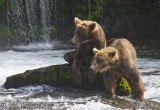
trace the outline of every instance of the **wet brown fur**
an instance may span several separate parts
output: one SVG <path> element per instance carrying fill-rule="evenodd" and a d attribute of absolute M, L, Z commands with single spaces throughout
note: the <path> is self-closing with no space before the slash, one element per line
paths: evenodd
<path fill-rule="evenodd" d="M 93 49 L 93 50 L 95 54 L 94 58 L 90 67 L 90 70 L 92 70 L 92 73 L 97 73 L 100 71 L 104 73 L 104 77 L 105 89 L 106 94 L 113 97 L 115 96 L 115 89 L 117 80 L 122 77 L 125 77 L 128 81 L 131 87 L 133 94 L 133 96 L 134 98 L 142 101 L 144 98 L 144 87 L 141 79 L 139 70 L 137 66 L 136 60 L 137 58 L 136 51 L 134 47 L 128 40 L 121 38 L 122 39 L 117 39 L 113 40 L 109 46 L 103 49 L 99 50 Z M 100 62 L 97 60 L 101 59 Z"/>
<path fill-rule="evenodd" d="M 92 51 L 93 49 L 94 48 L 101 49 L 105 47 L 106 47 L 106 40 L 105 35 L 100 25 L 97 23 L 93 21 L 87 21 L 85 20 L 83 21 L 77 18 L 75 18 L 74 23 L 75 21 L 76 28 L 74 32 L 74 35 L 72 39 L 71 40 L 73 44 L 74 44 L 76 48 L 75 51 L 69 52 L 64 55 L 64 59 L 72 65 L 72 69 L 73 79 L 76 84 L 81 85 L 81 74 L 80 69 L 82 64 L 86 63 L 89 66 L 92 60 L 94 55 Z M 93 77 L 96 78 L 96 75 L 93 74 Z"/>

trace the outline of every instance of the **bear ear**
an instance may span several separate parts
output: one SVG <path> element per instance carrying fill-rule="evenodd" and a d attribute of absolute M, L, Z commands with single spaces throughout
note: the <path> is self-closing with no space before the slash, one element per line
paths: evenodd
<path fill-rule="evenodd" d="M 90 31 L 91 29 L 91 31 L 94 30 L 95 26 L 96 28 L 96 22 L 91 23 L 88 27 Z"/>
<path fill-rule="evenodd" d="M 83 21 L 77 18 L 79 17 L 75 17 L 74 20 L 74 22 L 76 25 L 80 23 L 81 22 Z"/>
<path fill-rule="evenodd" d="M 97 48 L 93 48 L 93 52 L 95 55 L 98 51 L 98 49 Z"/>
<path fill-rule="evenodd" d="M 117 53 L 116 50 L 112 50 L 112 51 L 108 53 L 108 56 L 111 58 L 113 58 L 116 54 Z"/>

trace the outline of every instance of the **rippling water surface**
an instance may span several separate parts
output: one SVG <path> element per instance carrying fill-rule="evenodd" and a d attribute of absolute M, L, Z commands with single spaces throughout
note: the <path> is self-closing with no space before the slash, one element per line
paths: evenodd
<path fill-rule="evenodd" d="M 6 79 L 6 77 L 10 76 L 14 74 L 23 72 L 29 69 L 33 69 L 47 66 L 55 64 L 60 64 L 67 63 L 63 59 L 63 54 L 70 50 L 53 50 L 53 45 L 47 44 L 36 44 L 38 45 L 22 46 L 16 46 L 12 49 L 6 50 L 0 52 L 0 86 L 1 84 L 0 91 L 0 109 L 53 109 L 58 110 L 62 109 L 73 110 L 107 110 L 105 109 L 112 110 L 120 109 L 122 108 L 114 107 L 104 103 L 103 98 L 98 91 L 94 91 L 86 92 L 87 91 L 74 90 L 70 88 L 58 88 L 52 87 L 45 85 L 41 85 L 34 87 L 33 86 L 23 87 L 16 89 L 10 89 L 6 90 L 2 86 Z M 160 103 L 160 49 L 159 41 L 136 41 L 132 41 L 135 46 L 137 50 L 138 56 L 138 66 L 142 74 L 142 78 L 145 88 L 145 99 L 155 101 Z M 131 98 L 127 97 L 129 99 Z"/>

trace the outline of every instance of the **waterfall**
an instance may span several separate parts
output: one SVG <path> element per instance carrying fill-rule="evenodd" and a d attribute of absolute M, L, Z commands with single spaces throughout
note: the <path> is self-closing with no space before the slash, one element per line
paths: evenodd
<path fill-rule="evenodd" d="M 49 1 L 47 0 L 8 0 L 7 3 L 7 14 L 9 29 L 13 34 L 12 39 L 13 40 L 12 43 L 17 44 L 27 45 L 27 44 L 39 42 L 49 42 L 50 40 L 50 30 L 51 14 L 49 8 Z"/>
<path fill-rule="evenodd" d="M 64 9 L 63 11 L 64 5 L 64 1 L 62 0 L 62 12 L 64 15 Z M 65 20 L 63 15 L 62 22 L 64 26 L 64 22 Z"/>
<path fill-rule="evenodd" d="M 57 5 L 57 0 L 53 0 L 55 1 L 54 5 L 55 3 L 54 9 L 55 17 L 54 15 L 55 19 L 55 24 L 57 21 L 57 7 L 56 3 Z"/>
<path fill-rule="evenodd" d="M 26 38 L 26 34 L 24 33 L 26 33 L 25 28 L 25 13 L 23 11 L 24 8 L 22 4 L 23 4 L 22 1 L 23 0 L 9 0 L 8 3 L 9 7 L 8 5 L 8 11 L 7 9 L 8 13 L 7 11 L 8 17 L 7 16 L 8 20 L 9 23 L 8 23 L 11 30 L 12 31 L 14 32 L 15 36 L 17 36 L 17 38 L 14 38 L 14 43 L 16 43 L 20 41 L 20 40 L 24 40 L 24 41 L 26 40 L 22 38 Z"/>
<path fill-rule="evenodd" d="M 50 28 L 49 30 L 50 25 L 49 27 L 50 22 L 50 18 L 51 18 L 49 9 L 49 5 L 48 0 L 40 0 L 40 4 L 41 16 L 41 21 L 42 29 L 42 33 L 41 37 L 43 38 L 45 42 L 49 42 L 50 40 Z"/>
<path fill-rule="evenodd" d="M 60 39 L 60 38 L 64 38 L 69 39 L 70 36 L 72 36 L 71 31 L 74 27 L 71 25 L 73 22 L 73 18 L 77 16 L 81 18 L 85 17 L 89 19 L 95 19 L 97 20 L 100 16 L 101 18 L 101 23 L 103 20 L 103 14 L 104 0 L 97 1 L 85 0 L 80 1 L 74 0 L 70 1 L 64 0 L 7 0 L 7 19 L 9 28 L 8 37 L 10 45 L 25 45 L 44 42 L 44 43 L 49 42 L 55 38 Z M 70 29 L 66 29 L 66 27 L 68 28 Z M 82 7 L 80 6 L 83 5 Z M 58 36 L 63 36 L 61 37 Z M 64 36 L 69 36 L 67 37 Z"/>
<path fill-rule="evenodd" d="M 88 14 L 90 18 L 91 16 L 91 2 L 92 1 L 88 0 Z"/>
<path fill-rule="evenodd" d="M 101 20 L 101 25 L 103 23 L 103 19 L 104 9 L 104 0 L 101 0 L 100 6 L 101 8 L 100 18 Z"/>
<path fill-rule="evenodd" d="M 29 42 L 35 43 L 37 41 L 36 36 L 36 19 L 34 7 L 34 1 L 32 0 L 27 0 L 25 1 L 26 7 L 26 13 L 27 19 L 28 29 L 28 33 L 24 33 L 27 34 L 25 35 L 29 37 L 27 39 L 28 41 Z"/>

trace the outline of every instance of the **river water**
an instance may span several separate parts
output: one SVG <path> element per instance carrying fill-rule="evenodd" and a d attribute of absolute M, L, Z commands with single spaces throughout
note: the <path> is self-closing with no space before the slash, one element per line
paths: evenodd
<path fill-rule="evenodd" d="M 13 48 L 0 51 L 0 105 L 0 109 L 7 109 L 16 110 L 21 109 L 26 110 L 30 109 L 39 110 L 46 110 L 50 109 L 59 110 L 63 109 L 72 110 L 118 110 L 122 108 L 115 107 L 109 104 L 105 104 L 102 97 L 98 91 L 87 92 L 82 90 L 76 90 L 69 88 L 58 88 L 52 87 L 45 85 L 23 87 L 16 89 L 7 89 L 9 90 L 3 88 L 3 84 L 5 81 L 7 76 L 10 76 L 17 73 L 21 73 L 29 69 L 33 69 L 47 66 L 57 64 L 61 64 L 66 63 L 63 58 L 63 55 L 70 49 L 54 49 L 55 45 L 51 44 L 33 44 L 35 45 L 23 46 L 14 46 Z M 145 100 L 149 100 L 154 101 L 160 103 L 160 51 L 159 46 L 160 48 L 159 40 L 130 40 L 135 45 L 138 55 L 138 61 L 137 59 L 138 66 L 142 74 L 142 78 L 145 88 Z M 126 99 L 131 99 L 128 95 Z"/>

